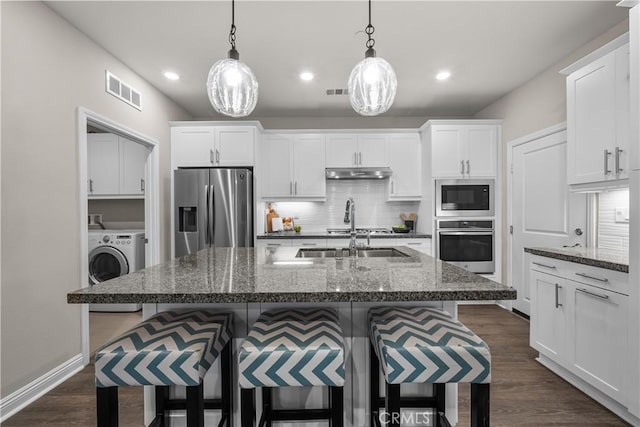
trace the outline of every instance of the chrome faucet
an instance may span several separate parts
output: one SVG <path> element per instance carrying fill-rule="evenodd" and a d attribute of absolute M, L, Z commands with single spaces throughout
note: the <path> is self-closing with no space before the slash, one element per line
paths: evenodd
<path fill-rule="evenodd" d="M 350 256 L 355 256 L 357 247 L 357 234 L 355 224 L 355 204 L 354 200 L 351 196 L 346 202 L 346 206 L 344 220 L 345 223 L 350 223 L 350 239 L 349 248 Z"/>

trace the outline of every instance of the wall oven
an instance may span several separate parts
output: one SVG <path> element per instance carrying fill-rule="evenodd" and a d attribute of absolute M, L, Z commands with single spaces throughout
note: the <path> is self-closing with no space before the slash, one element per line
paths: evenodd
<path fill-rule="evenodd" d="M 493 220 L 437 220 L 436 239 L 436 249 L 438 258 L 474 273 L 491 274 L 495 272 L 495 233 Z"/>
<path fill-rule="evenodd" d="M 437 217 L 462 217 L 471 216 L 475 217 L 490 216 L 494 216 L 495 179 L 452 179 L 450 180 L 436 180 L 436 202 L 435 204 Z"/>

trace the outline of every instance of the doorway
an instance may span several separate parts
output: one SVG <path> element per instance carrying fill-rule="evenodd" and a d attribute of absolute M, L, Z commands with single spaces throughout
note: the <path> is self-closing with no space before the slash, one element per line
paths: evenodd
<path fill-rule="evenodd" d="M 518 291 L 518 298 L 512 304 L 512 308 L 528 316 L 530 312 L 529 266 L 525 265 L 524 247 L 559 247 L 579 244 L 584 246 L 586 242 L 587 222 L 587 199 L 585 194 L 571 193 L 567 181 L 567 146 L 566 125 L 562 124 L 508 143 L 508 162 L 510 166 L 508 177 L 508 215 L 510 227 L 510 233 L 508 241 L 508 273 L 509 283 Z"/>
<path fill-rule="evenodd" d="M 132 247 L 120 248 L 130 258 L 136 257 L 135 265 L 128 266 L 126 262 L 119 264 L 127 266 L 128 273 L 160 262 L 159 227 L 159 157 L 157 141 L 81 107 L 78 111 L 80 238 L 80 282 L 82 286 L 90 286 L 90 273 L 96 269 L 90 269 L 90 254 L 95 248 L 94 235 L 101 234 L 118 236 L 125 232 L 142 238 L 137 243 L 141 250 L 135 252 Z M 91 306 L 93 313 L 89 313 L 89 304 L 82 307 L 82 349 L 85 364 L 89 363 L 90 354 L 105 341 L 120 333 L 141 317 L 141 311 L 131 313 L 132 307 L 123 306 L 129 313 L 103 313 L 108 307 Z M 105 264 L 101 268 L 105 275 L 115 268 L 109 266 L 118 260 L 115 256 L 112 263 L 105 253 L 96 258 L 97 262 Z M 115 252 L 118 248 L 108 248 Z"/>

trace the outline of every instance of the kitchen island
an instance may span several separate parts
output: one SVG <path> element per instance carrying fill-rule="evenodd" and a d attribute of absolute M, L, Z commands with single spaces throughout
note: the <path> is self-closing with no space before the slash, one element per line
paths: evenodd
<path fill-rule="evenodd" d="M 407 247 L 395 247 L 393 252 L 361 252 L 361 257 L 321 257 L 312 250 L 298 258 L 300 247 L 276 248 L 212 248 L 67 294 L 68 303 L 142 303 L 144 318 L 163 310 L 184 305 L 217 308 L 235 313 L 234 345 L 238 348 L 243 338 L 261 311 L 280 306 L 330 305 L 339 313 L 345 336 L 347 382 L 345 386 L 345 426 L 368 426 L 368 346 L 366 312 L 373 305 L 428 305 L 443 309 L 456 316 L 456 301 L 503 300 L 516 299 L 516 290 L 435 259 Z M 320 388 L 289 389 L 279 390 L 281 400 L 286 404 L 316 407 L 327 401 Z M 457 422 L 457 388 L 451 384 L 447 390 L 448 399 L 447 414 L 453 425 Z M 153 418 L 151 389 L 145 392 L 145 422 Z M 217 379 L 212 374 L 206 381 L 206 393 L 216 395 Z M 217 413 L 207 414 L 207 425 L 217 419 Z M 406 387 L 410 391 L 426 390 L 422 387 Z M 209 373 L 218 372 L 215 366 Z M 182 425 L 179 420 L 172 425 Z"/>

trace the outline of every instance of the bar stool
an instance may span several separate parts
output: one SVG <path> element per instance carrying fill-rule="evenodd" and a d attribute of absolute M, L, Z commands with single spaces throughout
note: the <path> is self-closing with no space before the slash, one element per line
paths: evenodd
<path fill-rule="evenodd" d="M 272 421 L 283 421 L 329 420 L 329 426 L 336 427 L 343 427 L 343 386 L 345 381 L 343 333 L 335 311 L 328 309 L 290 309 L 266 311 L 260 315 L 242 345 L 239 354 L 239 379 L 241 390 L 241 413 L 242 427 L 254 427 L 256 418 L 255 389 L 262 388 L 263 408 L 259 426 L 271 426 Z M 272 409 L 272 387 L 294 387 L 307 386 L 329 386 L 329 409 Z"/>
<path fill-rule="evenodd" d="M 401 407 L 435 409 L 436 426 L 451 426 L 445 415 L 445 383 L 471 383 L 471 427 L 488 427 L 490 423 L 490 399 L 491 357 L 489 348 L 485 342 L 460 322 L 441 310 L 422 307 L 377 307 L 369 310 L 370 364 L 370 398 L 372 427 L 381 424 L 378 413 L 380 407 L 385 407 L 385 421 L 387 426 L 399 427 L 401 419 L 400 412 Z M 400 385 L 409 383 L 429 383 L 434 385 L 434 397 L 400 398 Z M 379 398 L 379 365 L 385 377 L 386 396 L 384 400 Z"/>
<path fill-rule="evenodd" d="M 204 409 L 217 409 L 222 411 L 222 418 L 219 425 L 233 426 L 233 379 L 232 346 L 233 314 L 203 310 L 161 312 L 144 321 L 107 344 L 96 353 L 95 364 L 98 427 L 118 427 L 118 386 L 155 386 L 156 417 L 150 426 L 159 427 L 168 426 L 168 410 L 187 409 L 187 427 L 204 427 Z M 221 361 L 222 399 L 204 399 L 202 381 L 207 371 L 219 356 Z M 169 399 L 169 386 L 186 386 L 186 399 Z"/>

